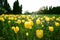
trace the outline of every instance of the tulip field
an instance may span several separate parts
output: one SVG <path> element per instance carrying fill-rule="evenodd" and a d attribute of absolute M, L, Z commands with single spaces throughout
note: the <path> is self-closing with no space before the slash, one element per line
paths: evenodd
<path fill-rule="evenodd" d="M 60 40 L 60 15 L 15 15 L 11 14 L 7 15 L 8 14 L 3 14 L 1 15 L 0 16 L 0 40 Z"/>

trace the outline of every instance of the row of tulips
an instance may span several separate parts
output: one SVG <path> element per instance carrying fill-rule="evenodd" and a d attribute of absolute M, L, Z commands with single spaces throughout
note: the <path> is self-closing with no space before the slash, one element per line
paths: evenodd
<path fill-rule="evenodd" d="M 57 15 L 53 16 L 55 15 L 50 16 L 52 15 L 47 16 L 49 15 L 41 15 L 43 16 L 39 15 L 15 15 L 9 14 L 11 15 L 3 14 L 1 15 L 0 16 L 0 28 L 1 32 L 0 36 L 0 40 L 60 40 L 60 16 Z"/>

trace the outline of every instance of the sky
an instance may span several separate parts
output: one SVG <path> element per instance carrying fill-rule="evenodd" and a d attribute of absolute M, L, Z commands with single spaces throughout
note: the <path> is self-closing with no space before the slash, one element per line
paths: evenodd
<path fill-rule="evenodd" d="M 41 7 L 46 6 L 54 6 L 52 7 L 60 6 L 60 0 L 19 0 L 19 5 L 21 5 L 22 3 L 23 9 L 22 9 L 24 14 L 25 11 L 27 11 L 31 12 L 39 10 Z M 13 9 L 13 3 L 17 0 L 8 0 L 9 3 L 11 8 Z"/>

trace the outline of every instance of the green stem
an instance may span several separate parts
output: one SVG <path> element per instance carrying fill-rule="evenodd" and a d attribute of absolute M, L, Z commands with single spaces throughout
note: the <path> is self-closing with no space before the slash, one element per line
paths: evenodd
<path fill-rule="evenodd" d="M 16 32 L 16 39 L 19 40 L 18 38 L 18 34 Z"/>

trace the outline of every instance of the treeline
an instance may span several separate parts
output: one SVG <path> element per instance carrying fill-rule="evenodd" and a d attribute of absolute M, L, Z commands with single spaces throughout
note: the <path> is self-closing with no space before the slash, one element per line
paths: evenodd
<path fill-rule="evenodd" d="M 60 14 L 60 6 L 55 7 L 49 6 L 50 7 L 47 6 L 45 7 L 43 7 L 39 9 L 40 10 L 33 12 L 29 12 L 27 11 L 23 14 Z"/>
<path fill-rule="evenodd" d="M 13 11 L 11 8 L 7 0 L 0 0 L 0 14 L 4 14 L 2 13 L 7 14 L 22 14 L 22 5 L 23 4 L 19 5 L 19 1 L 17 0 L 14 2 L 13 7 Z"/>
<path fill-rule="evenodd" d="M 60 6 L 55 7 L 49 6 L 51 7 L 45 6 L 47 7 L 44 7 L 38 11 L 37 10 L 37 14 L 60 14 Z"/>
<path fill-rule="evenodd" d="M 4 14 L 2 13 L 7 14 L 22 14 L 22 5 L 23 4 L 19 5 L 19 1 L 17 0 L 13 3 L 13 8 L 12 10 L 7 0 L 0 0 L 0 14 Z M 27 11 L 23 14 L 60 14 L 60 6 L 55 7 L 49 6 L 50 7 L 47 6 L 45 7 L 43 7 L 39 9 L 40 10 L 33 12 L 29 12 Z"/>

